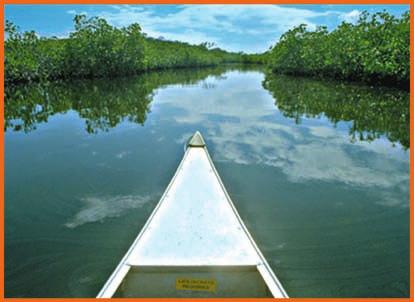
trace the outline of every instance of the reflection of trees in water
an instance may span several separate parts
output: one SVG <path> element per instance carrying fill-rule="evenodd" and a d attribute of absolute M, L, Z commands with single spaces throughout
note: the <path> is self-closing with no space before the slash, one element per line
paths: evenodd
<path fill-rule="evenodd" d="M 124 78 L 88 80 L 65 82 L 51 82 L 5 87 L 5 131 L 9 129 L 28 132 L 35 129 L 37 124 L 48 121 L 49 116 L 74 110 L 85 120 L 87 132 L 93 133 L 99 130 L 106 131 L 126 119 L 139 124 L 144 124 L 152 99 L 154 90 L 166 85 L 177 84 L 195 84 L 209 76 L 220 77 L 229 68 L 217 68 L 186 69 L 152 72 L 134 77 Z"/>
<path fill-rule="evenodd" d="M 269 90 L 275 99 L 275 103 L 280 111 L 286 116 L 294 119 L 299 124 L 302 117 L 316 117 L 324 114 L 335 125 L 341 121 L 351 121 L 353 126 L 349 129 L 352 142 L 357 139 L 371 141 L 384 135 L 392 142 L 398 142 L 406 148 L 410 146 L 409 129 L 409 92 L 381 87 L 372 87 L 346 83 L 315 80 L 307 78 L 283 76 L 279 75 L 267 75 L 263 85 L 265 89 Z"/>
<path fill-rule="evenodd" d="M 49 116 L 74 110 L 85 120 L 87 132 L 92 133 L 102 130 L 106 131 L 124 120 L 144 125 L 152 101 L 153 91 L 164 86 L 174 84 L 195 85 L 208 77 L 223 78 L 223 74 L 232 69 L 227 66 L 222 67 L 194 69 L 179 69 L 149 73 L 133 77 L 123 78 L 87 80 L 66 82 L 51 82 L 5 87 L 5 130 L 23 131 L 28 132 L 35 129 L 37 124 L 48 121 Z M 302 117 L 315 117 L 324 114 L 335 124 L 341 121 L 352 121 L 350 132 L 351 138 L 370 141 L 384 135 L 391 141 L 401 143 L 404 147 L 409 148 L 409 96 L 407 92 L 393 89 L 363 86 L 352 84 L 314 80 L 305 78 L 276 75 L 267 75 L 263 86 L 272 93 L 279 109 L 286 116 L 295 119 L 298 124 Z M 250 71 L 254 69 L 235 65 L 233 70 Z M 207 82 L 203 82 L 202 88 L 215 88 Z"/>

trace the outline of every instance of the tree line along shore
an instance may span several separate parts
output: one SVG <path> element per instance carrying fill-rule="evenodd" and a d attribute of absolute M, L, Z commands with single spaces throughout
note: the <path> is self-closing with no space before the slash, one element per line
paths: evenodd
<path fill-rule="evenodd" d="M 330 32 L 324 25 L 311 30 L 303 24 L 293 28 L 282 35 L 277 43 L 267 51 L 260 54 L 249 54 L 229 52 L 221 49 L 208 42 L 197 45 L 147 37 L 136 22 L 127 27 L 117 28 L 111 25 L 104 19 L 96 17 L 88 18 L 84 15 L 74 16 L 74 30 L 67 38 L 47 37 L 38 37 L 34 31 L 20 32 L 18 27 L 6 20 L 5 29 L 6 35 L 4 64 L 6 85 L 27 82 L 60 79 L 110 77 L 130 75 L 160 69 L 211 66 L 222 65 L 228 63 L 263 64 L 268 72 L 307 76 L 325 76 L 330 78 L 368 82 L 374 84 L 384 84 L 408 88 L 409 84 L 409 67 L 410 23 L 409 10 L 398 18 L 384 11 L 371 14 L 363 12 L 355 24 L 344 22 Z"/>

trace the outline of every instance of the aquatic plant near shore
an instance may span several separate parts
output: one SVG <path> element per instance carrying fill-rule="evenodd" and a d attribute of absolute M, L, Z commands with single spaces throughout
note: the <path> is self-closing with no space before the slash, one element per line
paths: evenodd
<path fill-rule="evenodd" d="M 326 27 L 322 26 L 313 31 L 308 30 L 304 23 L 284 33 L 279 42 L 275 44 L 268 55 L 267 65 L 273 72 L 300 75 L 306 75 L 317 76 L 322 75 L 342 79 L 354 79 L 377 83 L 399 85 L 408 87 L 409 77 L 410 16 L 408 11 L 398 18 L 384 11 L 371 15 L 366 12 L 362 13 L 356 24 L 344 22 L 330 33 Z"/>
<path fill-rule="evenodd" d="M 44 79 L 109 77 L 134 74 L 157 69 L 210 66 L 215 66 L 225 63 L 244 63 L 265 64 L 272 72 L 298 75 L 323 76 L 339 79 L 359 80 L 376 83 L 407 87 L 409 82 L 409 71 L 410 17 L 408 11 L 399 18 L 384 11 L 370 15 L 366 12 L 362 13 L 357 23 L 353 24 L 344 22 L 331 32 L 324 26 L 317 27 L 314 31 L 308 30 L 304 24 L 287 31 L 271 49 L 261 54 L 248 54 L 228 52 L 206 42 L 199 45 L 191 45 L 186 43 L 146 37 L 137 23 L 121 28 L 112 27 L 105 19 L 96 17 L 88 18 L 84 15 L 74 16 L 74 31 L 66 39 L 50 38 L 39 38 L 34 31 L 21 33 L 13 23 L 6 21 L 5 62 L 5 82 L 9 84 L 20 82 L 40 81 Z"/>
<path fill-rule="evenodd" d="M 75 30 L 66 39 L 50 38 L 39 38 L 34 31 L 20 33 L 17 26 L 6 20 L 5 63 L 5 80 L 7 84 L 64 78 L 81 78 L 112 77 L 140 73 L 150 70 L 187 67 L 214 66 L 229 62 L 241 62 L 241 54 L 228 52 L 217 48 L 211 49 L 208 43 L 197 45 L 174 41 L 167 41 L 146 37 L 138 23 L 131 24 L 127 27 L 119 28 L 110 25 L 105 19 L 96 17 L 88 18 L 84 15 L 78 15 L 74 17 Z"/>

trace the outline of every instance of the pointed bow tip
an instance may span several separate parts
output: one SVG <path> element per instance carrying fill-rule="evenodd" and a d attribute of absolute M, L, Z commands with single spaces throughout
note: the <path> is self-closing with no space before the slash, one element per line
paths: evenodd
<path fill-rule="evenodd" d="M 187 148 L 192 147 L 205 147 L 205 142 L 200 132 L 198 131 L 196 131 L 192 137 L 189 140 L 187 144 Z"/>

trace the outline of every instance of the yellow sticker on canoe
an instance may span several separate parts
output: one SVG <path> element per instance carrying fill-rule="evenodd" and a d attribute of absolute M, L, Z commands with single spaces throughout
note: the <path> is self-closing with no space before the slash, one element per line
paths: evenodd
<path fill-rule="evenodd" d="M 176 289 L 179 290 L 201 291 L 205 291 L 214 292 L 216 291 L 216 280 L 212 279 L 197 279 L 181 278 L 177 278 L 176 281 Z"/>

